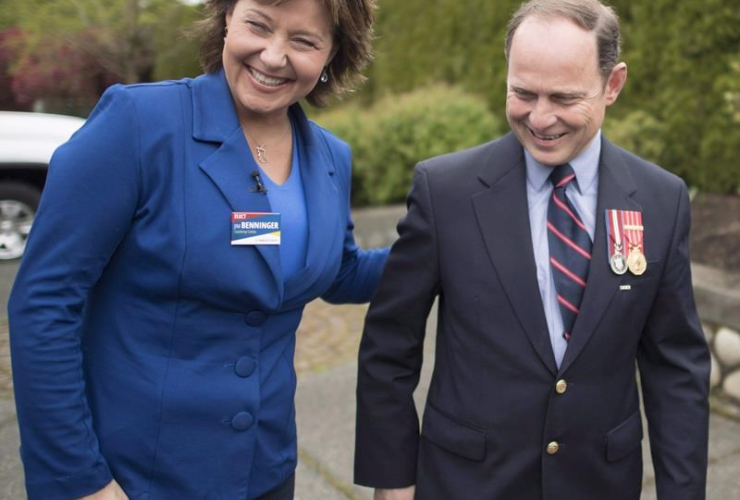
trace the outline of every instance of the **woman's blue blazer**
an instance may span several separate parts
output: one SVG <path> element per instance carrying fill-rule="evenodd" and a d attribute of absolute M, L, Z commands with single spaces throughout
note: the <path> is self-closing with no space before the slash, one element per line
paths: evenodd
<path fill-rule="evenodd" d="M 319 296 L 330 302 L 362 302 L 371 299 L 388 251 L 360 251 L 354 243 L 349 201 L 351 156 L 348 146 L 306 118 L 298 104 L 290 108 L 295 125 L 309 222 L 306 267 L 287 281 L 282 278 L 278 246 L 231 246 L 231 212 L 271 212 L 267 196 L 251 191 L 253 164 L 223 72 L 179 81 L 113 87 L 106 92 L 82 129 L 55 153 L 49 169 L 47 184 L 9 303 L 12 361 L 21 443 L 29 499 L 69 499 L 98 490 L 115 477 L 132 500 L 251 499 L 278 485 L 292 474 L 297 463 L 294 395 L 296 380 L 293 364 L 296 330 L 305 304 Z"/>

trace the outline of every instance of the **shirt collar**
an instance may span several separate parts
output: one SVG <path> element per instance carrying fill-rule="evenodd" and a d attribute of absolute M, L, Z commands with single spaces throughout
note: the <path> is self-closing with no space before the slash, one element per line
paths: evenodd
<path fill-rule="evenodd" d="M 599 160 L 601 149 L 601 130 L 599 129 L 592 140 L 585 149 L 569 162 L 575 173 L 577 182 L 577 188 L 581 194 L 588 192 L 593 185 L 597 177 Z M 540 163 L 532 157 L 526 149 L 524 150 L 528 182 L 537 192 L 542 191 L 546 186 L 553 167 L 544 165 Z"/>

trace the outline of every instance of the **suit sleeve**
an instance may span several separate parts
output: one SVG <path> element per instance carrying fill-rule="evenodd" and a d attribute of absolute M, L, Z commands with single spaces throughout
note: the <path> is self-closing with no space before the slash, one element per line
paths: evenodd
<path fill-rule="evenodd" d="M 388 256 L 388 248 L 365 250 L 359 249 L 354 239 L 354 223 L 348 217 L 344 238 L 341 266 L 339 272 L 330 289 L 322 295 L 323 299 L 332 304 L 351 303 L 364 303 L 369 301 L 375 292 L 384 266 Z"/>
<path fill-rule="evenodd" d="M 378 289 L 367 314 L 360 347 L 358 373 L 355 469 L 355 483 L 380 488 L 400 488 L 416 483 L 416 467 L 419 437 L 419 420 L 412 396 L 419 381 L 423 358 L 423 347 L 427 318 L 434 299 L 438 292 L 440 279 L 434 219 L 427 176 L 422 164 L 416 168 L 412 187 L 408 199 L 408 212 L 398 225 L 399 238 L 392 249 Z"/>
<path fill-rule="evenodd" d="M 137 159 L 138 140 L 132 103 L 119 86 L 106 93 L 82 129 L 56 151 L 50 164 L 46 186 L 9 302 L 9 325 L 15 395 L 21 439 L 21 451 L 29 500 L 59 500 L 79 497 L 99 490 L 111 480 L 111 473 L 100 451 L 85 393 L 80 335 L 88 296 L 129 227 L 135 215 L 139 179 Z"/>
<path fill-rule="evenodd" d="M 659 500 L 699 500 L 705 498 L 708 439 L 710 355 L 696 310 L 692 289 L 688 238 L 690 225 L 689 203 L 685 185 L 681 183 L 674 233 L 659 289 L 643 334 L 638 359 L 646 415 L 648 420 L 651 448 L 656 477 L 657 495 Z"/>
<path fill-rule="evenodd" d="M 340 187 L 346 195 L 347 217 L 344 235 L 341 267 L 330 289 L 321 296 L 324 300 L 332 304 L 349 303 L 364 303 L 370 301 L 377 288 L 379 280 L 388 256 L 389 248 L 366 250 L 359 249 L 354 238 L 354 224 L 351 218 L 350 202 L 351 188 L 351 153 L 349 147 L 324 130 L 323 136 L 327 141 L 327 145 L 332 144 L 328 150 L 333 153 L 339 180 Z"/>

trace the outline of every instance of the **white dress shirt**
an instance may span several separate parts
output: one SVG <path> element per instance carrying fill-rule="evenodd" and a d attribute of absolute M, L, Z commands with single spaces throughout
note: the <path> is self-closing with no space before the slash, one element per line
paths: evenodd
<path fill-rule="evenodd" d="M 537 271 L 538 283 L 544 309 L 553 350 L 558 368 L 561 363 L 568 344 L 563 337 L 563 323 L 557 299 L 557 294 L 549 260 L 549 248 L 547 230 L 547 214 L 552 188 L 549 176 L 554 168 L 537 162 L 525 149 L 525 156 L 527 175 L 527 191 L 530 226 Z M 567 196 L 576 209 L 587 229 L 592 241 L 594 237 L 596 218 L 598 183 L 598 167 L 601 149 L 601 132 L 600 129 L 587 147 L 577 156 L 569 162 L 576 175 L 575 185 L 568 185 Z"/>

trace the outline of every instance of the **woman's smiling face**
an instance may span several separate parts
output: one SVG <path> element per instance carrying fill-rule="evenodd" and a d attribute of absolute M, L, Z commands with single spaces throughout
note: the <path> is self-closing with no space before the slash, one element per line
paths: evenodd
<path fill-rule="evenodd" d="M 277 5 L 264 4 L 256 0 L 239 0 L 226 16 L 227 33 L 223 53 L 223 64 L 227 81 L 240 119 L 260 117 L 269 118 L 285 114 L 289 106 L 303 98 L 314 88 L 333 53 L 333 43 L 332 28 L 328 12 L 318 0 L 293 0 Z"/>

